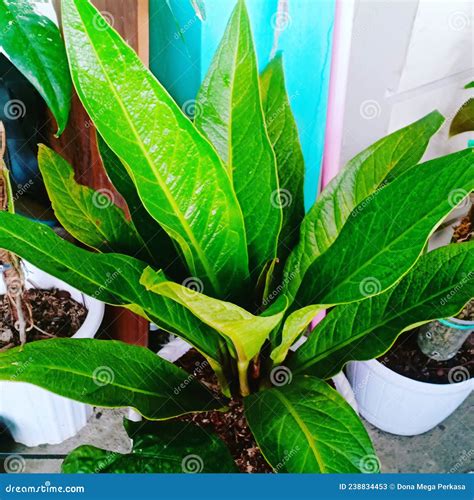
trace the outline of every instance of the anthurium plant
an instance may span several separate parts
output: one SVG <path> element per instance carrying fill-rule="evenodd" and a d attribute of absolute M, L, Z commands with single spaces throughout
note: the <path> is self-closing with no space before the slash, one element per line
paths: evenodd
<path fill-rule="evenodd" d="M 260 75 L 245 3 L 239 0 L 195 103 L 196 113 L 193 121 L 188 118 L 120 36 L 104 22 L 89 0 L 62 0 L 62 15 L 67 54 L 75 89 L 97 129 L 102 157 L 109 177 L 129 206 L 130 219 L 102 193 L 77 184 L 69 163 L 43 145 L 39 153 L 40 166 L 56 215 L 67 230 L 91 250 L 82 249 L 56 236 L 50 229 L 11 213 L 0 213 L 0 246 L 108 304 L 126 307 L 190 343 L 205 359 L 218 378 L 219 395 L 191 375 L 144 348 L 103 340 L 55 339 L 32 343 L 0 354 L 0 378 L 32 383 L 67 397 L 102 407 L 134 407 L 146 422 L 126 425 L 134 444 L 130 454 L 120 455 L 88 446 L 80 447 L 65 460 L 65 472 L 232 472 L 236 466 L 222 441 L 191 423 L 175 418 L 186 414 L 227 409 L 229 398 L 242 400 L 248 425 L 266 461 L 277 472 L 354 472 L 378 469 L 372 444 L 357 414 L 328 382 L 350 360 L 366 360 L 386 352 L 401 332 L 433 319 L 455 315 L 473 295 L 473 287 L 465 272 L 474 266 L 474 246 L 470 242 L 425 253 L 428 238 L 446 215 L 474 189 L 474 151 L 469 149 L 420 164 L 428 142 L 444 121 L 437 111 L 384 138 L 356 156 L 326 188 L 306 216 L 303 209 L 304 163 L 296 125 L 285 86 L 282 57 L 278 55 Z M 290 347 L 305 333 L 317 312 L 331 310 L 299 350 L 292 354 Z"/>

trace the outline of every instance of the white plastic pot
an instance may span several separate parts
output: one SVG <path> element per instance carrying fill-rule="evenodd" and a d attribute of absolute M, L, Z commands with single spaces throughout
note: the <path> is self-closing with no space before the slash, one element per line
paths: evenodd
<path fill-rule="evenodd" d="M 429 431 L 453 413 L 469 395 L 474 387 L 474 379 L 469 379 L 469 373 L 463 368 L 454 369 L 450 374 L 450 379 L 454 383 L 442 384 L 435 384 L 416 381 L 401 375 L 386 367 L 376 360 L 361 362 L 352 362 L 347 365 L 346 373 L 353 389 L 358 405 L 360 414 L 367 420 L 381 430 L 394 434 L 408 436 L 417 435 Z"/>
<path fill-rule="evenodd" d="M 37 446 L 41 444 L 57 444 L 75 435 L 86 423 L 92 412 L 92 408 L 87 405 L 70 400 L 29 384 L 21 382 L 0 382 L 0 420 L 9 430 L 16 442 L 29 446 Z M 25 264 L 26 272 L 27 288 L 56 289 L 68 291 L 75 300 L 84 304 L 88 311 L 87 316 L 82 326 L 73 338 L 93 338 L 97 332 L 104 316 L 104 303 L 84 295 L 76 289 L 36 268 L 29 264 Z M 0 280 L 0 294 L 5 294 L 3 280 Z"/>

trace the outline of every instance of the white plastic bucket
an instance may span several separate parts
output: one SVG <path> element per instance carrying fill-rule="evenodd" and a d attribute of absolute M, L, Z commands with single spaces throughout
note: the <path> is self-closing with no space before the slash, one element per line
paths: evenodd
<path fill-rule="evenodd" d="M 449 376 L 453 383 L 443 384 L 435 384 L 416 381 L 401 375 L 391 370 L 376 360 L 360 362 L 352 362 L 347 365 L 346 373 L 353 389 L 358 405 L 360 414 L 367 420 L 381 430 L 394 434 L 408 436 L 417 435 L 429 431 L 453 413 L 469 395 L 474 387 L 474 379 L 469 379 L 469 374 L 465 368 L 453 369 Z"/>
<path fill-rule="evenodd" d="M 41 444 L 58 444 L 75 435 L 86 423 L 92 412 L 92 408 L 87 405 L 56 395 L 46 390 L 26 383 L 5 381 L 0 383 L 0 420 L 9 430 L 16 442 L 29 446 L 37 446 Z M 88 311 L 87 317 L 82 325 L 73 338 L 93 338 L 97 332 L 104 316 L 104 303 L 84 295 L 76 289 L 25 262 L 26 271 L 27 287 L 47 289 L 53 288 L 68 291 L 75 300 L 84 304 Z M 5 293 L 4 283 L 0 279 L 0 295 Z"/>

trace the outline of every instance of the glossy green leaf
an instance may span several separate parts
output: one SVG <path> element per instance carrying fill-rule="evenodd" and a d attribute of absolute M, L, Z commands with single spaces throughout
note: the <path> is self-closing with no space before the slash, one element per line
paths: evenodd
<path fill-rule="evenodd" d="M 15 66 L 30 82 L 43 98 L 52 112 L 58 124 L 58 135 L 63 132 L 67 124 L 71 103 L 72 87 L 64 45 L 58 27 L 48 18 L 38 13 L 33 7 L 34 3 L 28 0 L 0 0 L 0 46 Z"/>
<path fill-rule="evenodd" d="M 467 84 L 466 84 L 464 88 L 467 89 L 474 88 L 474 81 L 471 82 Z"/>
<path fill-rule="evenodd" d="M 290 348 L 293 345 L 309 326 L 311 322 L 325 307 L 321 306 L 311 305 L 291 313 L 286 320 L 283 326 L 281 338 L 281 342 L 271 351 L 271 358 L 275 364 L 279 364 L 283 362 L 287 355 Z"/>
<path fill-rule="evenodd" d="M 100 251 L 122 253 L 133 256 L 141 254 L 144 244 L 132 223 L 127 220 L 123 211 L 113 203 L 112 199 L 101 191 L 97 191 L 77 183 L 74 178 L 74 169 L 58 154 L 44 145 L 40 145 L 38 159 L 40 170 L 57 219 L 68 232 L 77 239 L 90 247 Z"/>
<path fill-rule="evenodd" d="M 429 237 L 453 208 L 474 189 L 474 150 L 469 149 L 427 162 L 405 173 L 379 191 L 371 199 L 363 201 L 352 213 L 333 245 L 309 267 L 296 302 L 304 304 L 338 304 L 359 300 L 379 293 L 390 287 L 413 266 L 423 250 Z"/>
<path fill-rule="evenodd" d="M 280 200 L 283 212 L 283 222 L 279 240 L 278 256 L 283 263 L 298 241 L 299 228 L 304 216 L 304 187 L 305 165 L 296 122 L 291 109 L 289 97 L 287 93 L 282 57 L 279 53 L 268 65 L 260 77 L 263 105 L 268 133 L 276 156 L 280 190 Z"/>
<path fill-rule="evenodd" d="M 147 252 L 150 257 L 146 259 L 150 264 L 154 264 L 161 269 L 169 273 L 174 277 L 183 279 L 186 275 L 183 265 L 172 240 L 145 208 L 142 203 L 132 179 L 121 161 L 106 144 L 98 133 L 97 138 L 98 149 L 105 169 L 110 180 L 116 189 L 124 199 L 127 204 L 130 214 L 132 220 L 145 245 Z"/>
<path fill-rule="evenodd" d="M 186 372 L 173 364 L 164 360 L 146 348 L 131 345 L 116 341 L 88 339 L 53 339 L 29 343 L 21 348 L 15 348 L 0 353 L 0 380 L 31 383 L 65 397 L 93 405 L 104 407 L 132 407 L 148 419 L 159 420 L 170 418 L 192 412 L 218 409 L 222 406 L 207 389 Z"/>
<path fill-rule="evenodd" d="M 283 313 L 267 317 L 255 316 L 244 309 L 232 303 L 214 299 L 196 291 L 178 284 L 163 280 L 162 273 L 157 273 L 148 267 L 140 282 L 149 290 L 155 293 L 169 298 L 185 307 L 202 321 L 232 341 L 240 361 L 247 362 L 257 355 L 271 332 L 280 322 Z"/>
<path fill-rule="evenodd" d="M 439 128 L 445 119 L 437 112 L 433 112 L 422 119 L 380 140 L 359 154 L 347 164 L 341 172 L 323 191 L 312 208 L 306 216 L 301 227 L 299 243 L 290 256 L 284 272 L 284 281 L 287 294 L 293 298 L 300 286 L 302 280 L 311 264 L 333 244 L 353 210 L 365 200 L 374 195 L 391 170 L 395 168 L 401 171 L 417 164 L 424 153 L 431 137 Z"/>
<path fill-rule="evenodd" d="M 100 13 L 86 0 L 63 0 L 62 4 L 65 38 L 74 84 L 81 100 L 101 135 L 112 150 L 128 167 L 143 203 L 148 211 L 180 246 L 192 274 L 202 280 L 211 293 L 221 296 L 238 294 L 248 275 L 248 267 L 244 225 L 241 211 L 228 174 L 213 148 L 195 128 L 165 90 L 146 68 L 132 49 L 105 21 L 101 22 L 101 29 L 96 28 Z"/>
<path fill-rule="evenodd" d="M 244 399 L 246 418 L 260 448 L 266 459 L 277 472 L 300 473 L 344 473 L 365 472 L 370 461 L 372 472 L 377 472 L 378 464 L 371 442 L 361 421 L 354 411 L 342 397 L 325 382 L 313 377 L 297 377 L 289 384 L 256 393 Z"/>
<path fill-rule="evenodd" d="M 244 2 L 240 0 L 234 10 L 224 35 L 206 77 L 198 94 L 196 106 L 198 110 L 195 120 L 196 125 L 214 145 L 223 160 L 227 163 L 244 217 L 249 251 L 250 269 L 254 277 L 258 277 L 266 264 L 277 256 L 277 246 L 282 220 L 275 155 L 266 129 L 260 94 L 258 69 L 249 17 Z"/>
<path fill-rule="evenodd" d="M 133 441 L 133 447 L 131 453 L 125 455 L 91 446 L 82 446 L 71 452 L 62 464 L 62 473 L 227 473 L 238 472 L 229 450 L 219 438 L 198 426 L 192 423 L 171 421 L 159 422 L 128 422 L 127 425 L 129 434 Z"/>
<path fill-rule="evenodd" d="M 95 254 L 77 247 L 59 237 L 49 228 L 20 216 L 0 212 L 0 248 L 5 248 L 25 259 L 45 271 L 77 288 L 86 294 L 109 304 L 127 307 L 146 317 L 166 331 L 176 334 L 189 342 L 205 355 L 215 361 L 219 361 L 220 351 L 220 338 L 218 334 L 201 322 L 183 307 L 173 301 L 152 293 L 147 293 L 144 287 L 138 283 L 147 265 L 139 260 L 120 254 Z"/>
<path fill-rule="evenodd" d="M 359 302 L 337 307 L 318 325 L 305 344 L 299 348 L 294 356 L 290 359 L 289 366 L 296 373 L 306 373 L 327 379 L 339 372 L 345 363 L 351 360 L 367 360 L 381 355 L 389 349 L 399 334 L 416 326 L 437 318 L 455 316 L 474 295 L 474 283 L 470 274 L 474 268 L 474 242 L 459 244 L 452 244 L 424 255 L 413 268 L 398 284 L 382 294 Z"/>
<path fill-rule="evenodd" d="M 456 114 L 451 123 L 449 133 L 450 137 L 466 132 L 474 131 L 474 98 L 470 98 L 459 110 Z"/>

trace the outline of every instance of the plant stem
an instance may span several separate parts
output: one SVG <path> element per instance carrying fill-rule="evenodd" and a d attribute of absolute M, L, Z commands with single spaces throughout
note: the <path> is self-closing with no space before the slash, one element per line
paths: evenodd
<path fill-rule="evenodd" d="M 250 390 L 248 382 L 248 374 L 249 360 L 244 360 L 237 363 L 238 368 L 240 391 L 242 397 L 246 397 L 250 394 Z"/>
<path fill-rule="evenodd" d="M 220 387 L 222 392 L 226 397 L 231 398 L 230 386 L 228 381 L 220 364 L 215 362 L 210 358 L 208 358 L 209 365 L 210 365 L 216 376 Z"/>

